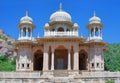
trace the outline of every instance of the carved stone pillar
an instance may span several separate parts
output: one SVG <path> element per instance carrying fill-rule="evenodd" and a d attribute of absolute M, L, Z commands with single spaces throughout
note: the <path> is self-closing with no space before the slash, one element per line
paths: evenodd
<path fill-rule="evenodd" d="M 75 70 L 79 70 L 79 52 L 77 47 L 74 47 L 74 64 L 73 69 Z"/>
<path fill-rule="evenodd" d="M 51 70 L 54 70 L 54 49 L 52 49 L 52 53 L 51 60 Z"/>
<path fill-rule="evenodd" d="M 68 70 L 71 70 L 71 58 L 70 49 L 68 49 Z"/>
<path fill-rule="evenodd" d="M 46 44 L 44 48 L 44 52 L 43 55 L 44 53 L 43 62 L 43 70 L 48 70 L 48 47 L 46 47 Z"/>
<path fill-rule="evenodd" d="M 98 32 L 98 36 L 101 37 L 101 34 L 100 36 L 101 32 L 99 27 Z"/>
<path fill-rule="evenodd" d="M 28 37 L 28 26 L 26 26 L 26 37 Z"/>
<path fill-rule="evenodd" d="M 91 39 L 92 35 L 92 29 L 90 29 L 89 32 L 89 36 Z"/>

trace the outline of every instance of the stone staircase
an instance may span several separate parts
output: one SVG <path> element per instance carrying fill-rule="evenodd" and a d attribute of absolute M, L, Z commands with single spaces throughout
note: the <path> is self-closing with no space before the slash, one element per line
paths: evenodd
<path fill-rule="evenodd" d="M 68 71 L 64 71 L 58 70 L 59 71 L 54 71 L 53 74 L 54 77 L 68 77 L 69 75 Z"/>
<path fill-rule="evenodd" d="M 65 70 L 56 70 L 51 72 L 53 72 L 53 77 L 51 77 L 45 80 L 46 81 L 42 83 L 77 83 L 73 77 L 69 77 L 69 72 Z"/>

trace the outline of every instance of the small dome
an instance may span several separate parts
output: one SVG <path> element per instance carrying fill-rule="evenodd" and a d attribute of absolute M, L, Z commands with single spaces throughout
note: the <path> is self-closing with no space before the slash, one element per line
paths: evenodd
<path fill-rule="evenodd" d="M 76 23 L 74 23 L 73 27 L 76 28 L 78 28 L 80 26 Z"/>
<path fill-rule="evenodd" d="M 28 23 L 32 24 L 32 20 L 33 21 L 31 17 L 28 16 L 28 12 L 26 12 L 26 16 L 25 16 L 20 19 L 20 23 Z"/>
<path fill-rule="evenodd" d="M 101 23 L 101 19 L 98 17 L 97 17 L 95 12 L 94 11 L 94 16 L 89 19 L 89 22 L 90 24 L 95 23 Z"/>
<path fill-rule="evenodd" d="M 47 29 L 49 28 L 49 24 L 47 23 L 43 26 Z"/>
<path fill-rule="evenodd" d="M 49 24 L 47 23 L 46 22 L 45 27 L 49 27 Z"/>
<path fill-rule="evenodd" d="M 70 14 L 62 10 L 62 4 L 60 4 L 60 9 L 61 10 L 57 11 L 50 16 L 50 22 L 59 21 L 67 21 L 71 22 L 71 18 Z"/>

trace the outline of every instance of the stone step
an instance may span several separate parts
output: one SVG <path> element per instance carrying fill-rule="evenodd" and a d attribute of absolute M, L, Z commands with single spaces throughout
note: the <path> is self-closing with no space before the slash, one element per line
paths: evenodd
<path fill-rule="evenodd" d="M 54 77 L 68 77 L 69 75 L 70 74 L 66 71 L 62 72 L 64 71 L 54 71 L 53 73 Z"/>
<path fill-rule="evenodd" d="M 45 81 L 47 83 L 77 83 L 75 79 L 74 78 L 62 77 L 55 77 L 51 78 Z"/>

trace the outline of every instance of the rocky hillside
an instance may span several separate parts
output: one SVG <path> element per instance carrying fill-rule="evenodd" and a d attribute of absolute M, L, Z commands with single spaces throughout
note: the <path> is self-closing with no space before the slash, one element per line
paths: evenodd
<path fill-rule="evenodd" d="M 0 31 L 0 55 L 4 55 L 11 56 L 15 55 L 14 52 L 14 50 L 12 44 L 12 43 L 16 42 L 14 41 L 16 40 L 7 35 L 1 30 Z"/>

